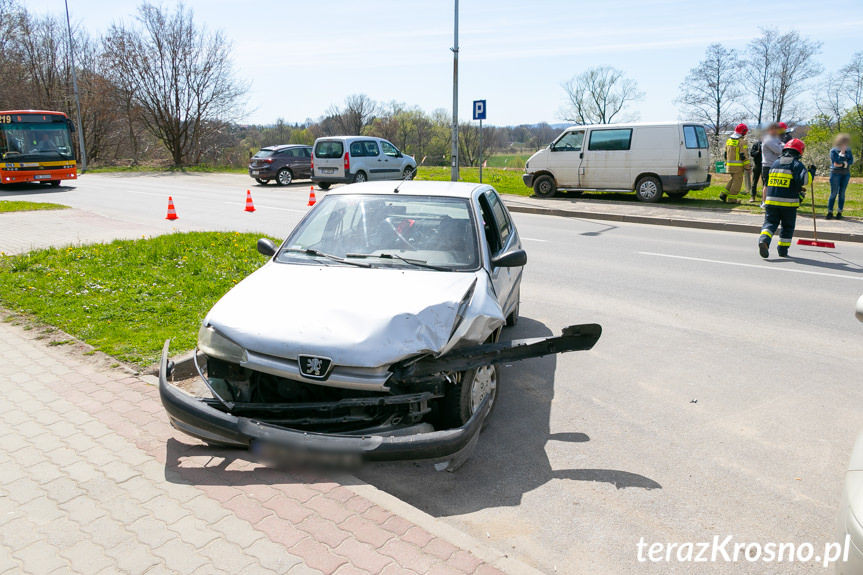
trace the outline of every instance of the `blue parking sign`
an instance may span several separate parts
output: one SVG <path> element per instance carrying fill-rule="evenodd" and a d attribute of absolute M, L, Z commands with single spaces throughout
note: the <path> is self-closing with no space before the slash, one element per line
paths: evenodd
<path fill-rule="evenodd" d="M 473 120 L 486 120 L 486 100 L 478 100 L 473 102 Z"/>

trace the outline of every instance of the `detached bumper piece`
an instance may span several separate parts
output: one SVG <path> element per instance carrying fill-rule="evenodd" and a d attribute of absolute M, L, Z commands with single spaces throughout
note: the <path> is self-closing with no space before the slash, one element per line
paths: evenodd
<path fill-rule="evenodd" d="M 295 430 L 244 417 L 238 417 L 215 408 L 200 399 L 191 396 L 168 382 L 168 355 L 169 343 L 166 340 L 161 359 L 159 385 L 161 400 L 169 416 L 172 427 L 209 443 L 250 449 L 268 459 L 292 463 L 313 463 L 344 466 L 356 465 L 365 462 L 427 459 L 441 461 L 436 468 L 454 471 L 467 459 L 472 451 L 490 407 L 487 398 L 465 425 L 460 428 L 408 435 L 360 435 L 315 433 Z"/>

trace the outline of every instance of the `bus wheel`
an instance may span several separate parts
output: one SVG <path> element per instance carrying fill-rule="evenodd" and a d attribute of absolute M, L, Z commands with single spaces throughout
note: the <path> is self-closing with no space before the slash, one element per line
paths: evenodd
<path fill-rule="evenodd" d="M 52 186 L 56 187 L 60 186 L 61 182 L 60 180 L 54 180 L 47 182 Z"/>

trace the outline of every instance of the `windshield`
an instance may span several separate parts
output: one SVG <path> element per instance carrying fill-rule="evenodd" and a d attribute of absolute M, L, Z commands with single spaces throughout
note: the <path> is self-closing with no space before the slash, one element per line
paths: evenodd
<path fill-rule="evenodd" d="M 65 124 L 57 123 L 14 123 L 0 125 L 0 157 L 8 161 L 46 161 L 69 160 L 74 159 L 74 150 L 71 143 L 69 132 Z"/>
<path fill-rule="evenodd" d="M 478 268 L 479 254 L 477 238 L 468 200 L 464 198 L 417 196 L 398 196 L 389 195 L 333 195 L 325 197 L 291 235 L 276 258 L 279 262 L 345 265 L 330 258 L 323 258 L 321 254 L 352 260 L 360 256 L 366 256 L 359 260 L 375 267 L 409 267 L 432 266 L 449 270 L 470 270 Z"/>

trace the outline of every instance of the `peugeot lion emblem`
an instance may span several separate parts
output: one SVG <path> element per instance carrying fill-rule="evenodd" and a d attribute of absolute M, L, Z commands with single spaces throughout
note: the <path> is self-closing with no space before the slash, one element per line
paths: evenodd
<path fill-rule="evenodd" d="M 328 358 L 315 356 L 299 355 L 298 360 L 300 371 L 303 376 L 314 379 L 325 379 L 329 374 L 330 369 L 332 366 L 332 360 Z"/>

